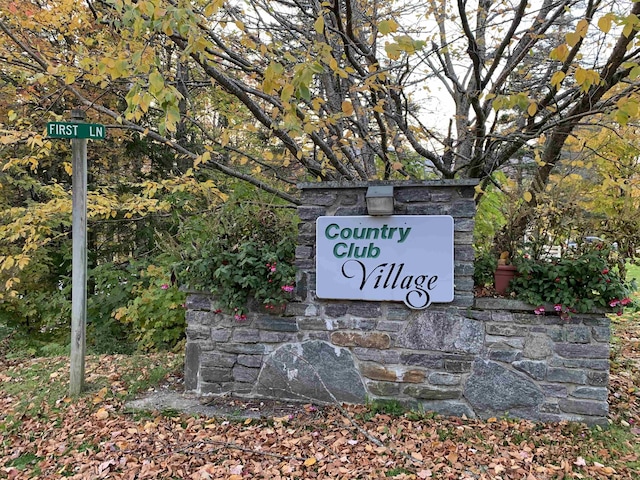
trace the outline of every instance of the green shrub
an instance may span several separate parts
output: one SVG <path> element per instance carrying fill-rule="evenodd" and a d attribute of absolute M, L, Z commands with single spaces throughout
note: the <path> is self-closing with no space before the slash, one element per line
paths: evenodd
<path fill-rule="evenodd" d="M 186 248 L 180 252 L 183 258 L 175 267 L 180 283 L 188 288 L 210 292 L 215 295 L 220 307 L 230 313 L 235 313 L 237 319 L 242 319 L 250 302 L 256 301 L 267 309 L 276 309 L 286 302 L 293 287 L 295 272 L 293 265 L 297 235 L 296 220 L 293 210 L 263 203 L 259 201 L 249 202 L 236 199 L 230 200 L 213 215 L 200 218 L 184 226 L 180 241 Z"/>
<path fill-rule="evenodd" d="M 632 304 L 629 296 L 636 286 L 621 279 L 616 270 L 612 267 L 611 252 L 609 248 L 598 245 L 567 252 L 563 258 L 535 259 L 526 255 L 513 260 L 519 274 L 511 283 L 511 289 L 519 299 L 540 307 L 536 309 L 536 313 L 544 313 L 543 304 L 553 304 L 556 312 L 566 318 L 575 312 L 585 313 L 596 308 L 615 307 L 620 314 L 623 307 Z"/>
<path fill-rule="evenodd" d="M 474 285 L 482 287 L 493 284 L 494 280 L 494 275 L 497 265 L 497 259 L 495 255 L 487 252 L 483 253 L 477 253 L 475 258 L 473 280 L 474 278 Z"/>
<path fill-rule="evenodd" d="M 148 351 L 173 349 L 184 337 L 186 326 L 184 305 L 186 294 L 170 281 L 170 274 L 166 268 L 151 265 L 140 272 L 139 280 L 131 287 L 132 299 L 125 306 L 118 309 L 114 312 L 114 317 L 122 323 L 130 325 L 132 335 L 139 350 Z"/>

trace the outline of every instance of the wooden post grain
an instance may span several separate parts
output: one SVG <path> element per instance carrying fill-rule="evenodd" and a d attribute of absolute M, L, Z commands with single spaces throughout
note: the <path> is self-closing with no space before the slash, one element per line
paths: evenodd
<path fill-rule="evenodd" d="M 72 304 L 71 327 L 70 379 L 69 394 L 73 396 L 79 395 L 84 385 L 85 369 L 87 290 L 87 244 L 86 240 L 87 230 L 87 138 L 73 138 L 71 142 L 72 146 Z M 81 110 L 72 110 L 71 121 L 80 123 L 85 120 L 85 112 Z"/>

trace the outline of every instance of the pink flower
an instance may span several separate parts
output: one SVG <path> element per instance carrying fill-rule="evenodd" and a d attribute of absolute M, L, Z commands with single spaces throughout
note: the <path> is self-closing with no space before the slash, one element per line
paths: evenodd
<path fill-rule="evenodd" d="M 621 300 L 620 304 L 623 306 L 629 305 L 631 303 L 631 299 L 627 297 L 625 297 L 625 298 Z"/>
<path fill-rule="evenodd" d="M 162 284 L 160 288 L 163 290 L 167 290 L 169 287 L 169 285 L 165 283 L 166 284 Z"/>
<path fill-rule="evenodd" d="M 240 314 L 235 314 L 234 317 L 236 321 L 242 321 L 247 319 L 246 315 L 244 314 L 238 315 Z"/>
<path fill-rule="evenodd" d="M 606 268 L 602 270 L 602 274 L 605 275 L 609 273 L 609 269 Z"/>
<path fill-rule="evenodd" d="M 534 311 L 534 312 L 536 315 L 540 315 L 544 314 L 545 310 L 544 306 L 538 306 Z"/>
<path fill-rule="evenodd" d="M 294 290 L 294 286 L 290 285 L 284 285 L 280 288 L 285 292 L 292 292 Z"/>
<path fill-rule="evenodd" d="M 562 311 L 563 308 L 561 304 L 556 304 L 554 305 L 554 309 L 557 313 L 558 312 Z"/>
<path fill-rule="evenodd" d="M 616 312 L 618 317 L 619 316 L 620 316 L 624 313 L 620 310 Z"/>
<path fill-rule="evenodd" d="M 217 314 L 223 313 L 222 312 L 222 310 L 221 309 L 217 309 L 212 313 Z"/>
<path fill-rule="evenodd" d="M 609 306 L 611 307 L 615 307 L 619 305 L 621 302 L 616 297 L 609 302 Z"/>

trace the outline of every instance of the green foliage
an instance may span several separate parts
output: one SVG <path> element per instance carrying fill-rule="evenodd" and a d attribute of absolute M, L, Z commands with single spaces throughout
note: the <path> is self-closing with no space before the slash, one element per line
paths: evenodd
<path fill-rule="evenodd" d="M 490 285 L 494 282 L 494 273 L 497 266 L 497 259 L 494 254 L 487 252 L 476 253 L 474 265 L 474 272 L 473 277 L 474 281 L 474 285 L 482 287 Z"/>
<path fill-rule="evenodd" d="M 89 272 L 93 292 L 88 295 L 87 304 L 87 347 L 90 352 L 95 354 L 118 353 L 133 353 L 136 349 L 135 339 L 131 334 L 131 327 L 113 317 L 115 311 L 133 301 L 134 297 L 132 286 L 136 282 L 140 265 L 128 263 L 121 265 L 117 265 L 112 262 L 107 262 L 96 267 Z"/>
<path fill-rule="evenodd" d="M 368 405 L 368 409 L 372 417 L 379 413 L 382 414 L 387 414 L 393 416 L 401 416 L 407 412 L 407 408 L 403 404 L 397 400 L 393 399 L 391 400 L 379 399 L 372 402 Z"/>
<path fill-rule="evenodd" d="M 291 210 L 258 202 L 250 202 L 237 199 L 226 202 L 215 215 L 194 219 L 184 229 L 181 244 L 187 248 L 182 252 L 183 260 L 175 267 L 179 280 L 189 288 L 213 292 L 221 309 L 234 313 L 241 319 L 250 301 L 256 301 L 267 309 L 277 309 L 287 302 L 293 285 L 295 273 L 292 263 L 295 257 L 296 232 L 296 219 Z"/>
<path fill-rule="evenodd" d="M 556 311 L 564 318 L 575 312 L 583 313 L 598 308 L 618 307 L 620 313 L 623 306 L 630 305 L 629 296 L 636 286 L 628 283 L 612 268 L 612 253 L 609 248 L 599 245 L 595 245 L 568 252 L 562 258 L 538 259 L 527 256 L 513 260 L 519 274 L 511 283 L 511 288 L 518 298 L 533 305 L 553 304 Z M 545 310 L 537 309 L 536 313 L 541 313 Z"/>
<path fill-rule="evenodd" d="M 497 233 L 507 222 L 508 207 L 513 204 L 508 195 L 491 183 L 485 190 L 480 199 L 477 206 L 474 229 L 474 245 L 476 252 L 476 256 L 491 252 L 493 245 L 493 240 Z M 502 172 L 498 172 L 492 176 L 501 184 L 506 181 L 506 177 Z"/>
<path fill-rule="evenodd" d="M 186 295 L 170 280 L 170 275 L 165 268 L 150 265 L 140 272 L 139 279 L 131 288 L 133 299 L 129 301 L 127 305 L 116 310 L 113 316 L 118 320 L 131 326 L 133 336 L 139 349 L 145 351 L 174 348 L 183 337 L 186 327 L 184 305 Z"/>

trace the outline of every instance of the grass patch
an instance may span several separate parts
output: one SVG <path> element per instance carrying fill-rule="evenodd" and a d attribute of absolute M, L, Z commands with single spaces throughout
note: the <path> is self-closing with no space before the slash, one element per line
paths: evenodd
<path fill-rule="evenodd" d="M 398 476 L 402 474 L 409 474 L 413 473 L 411 471 L 404 468 L 398 467 L 386 471 L 385 476 L 388 477 L 393 477 Z"/>
<path fill-rule="evenodd" d="M 638 265 L 629 263 L 626 265 L 627 273 L 627 281 L 630 281 L 634 279 L 639 283 L 640 283 L 640 265 Z"/>
<path fill-rule="evenodd" d="M 27 467 L 37 464 L 41 459 L 32 452 L 27 452 L 10 461 L 8 465 L 11 467 L 15 467 L 19 470 L 23 470 Z"/>

